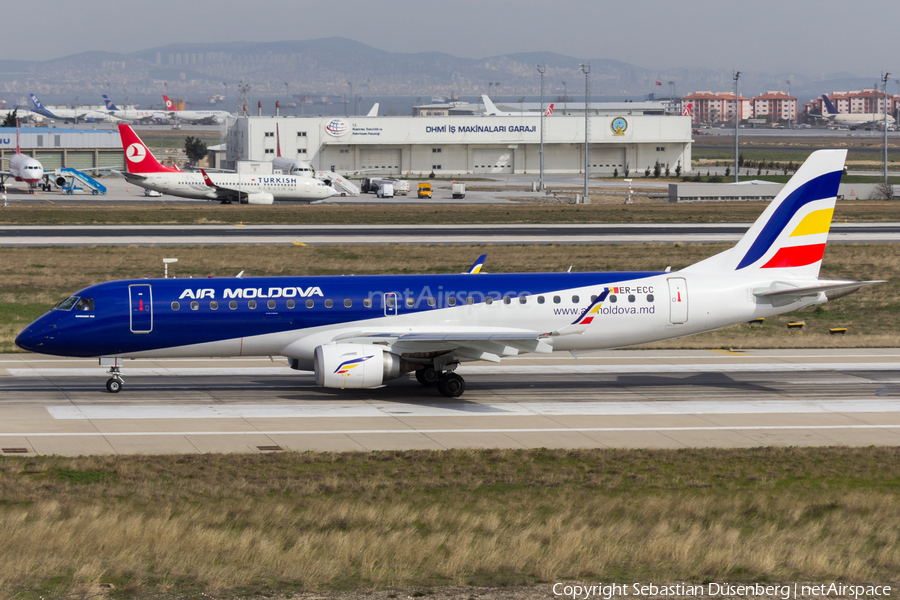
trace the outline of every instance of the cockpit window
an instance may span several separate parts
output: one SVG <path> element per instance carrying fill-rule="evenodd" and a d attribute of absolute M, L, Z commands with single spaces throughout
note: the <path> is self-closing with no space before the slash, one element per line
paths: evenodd
<path fill-rule="evenodd" d="M 67 311 L 72 309 L 80 298 L 76 296 L 72 296 L 56 305 L 54 308 L 58 310 L 65 310 Z"/>
<path fill-rule="evenodd" d="M 90 298 L 81 298 L 75 307 L 75 311 L 88 311 L 92 312 L 94 309 L 94 300 Z"/>

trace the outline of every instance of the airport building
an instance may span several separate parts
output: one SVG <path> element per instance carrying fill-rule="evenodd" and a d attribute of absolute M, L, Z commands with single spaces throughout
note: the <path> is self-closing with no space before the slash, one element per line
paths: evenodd
<path fill-rule="evenodd" d="M 227 133 L 226 168 L 233 168 L 237 160 L 270 160 L 276 156 L 278 133 L 282 156 L 306 160 L 317 170 L 347 171 L 357 169 L 372 170 L 373 174 L 458 176 L 484 174 L 538 174 L 540 170 L 541 117 L 434 116 L 424 117 L 248 117 L 239 117 Z M 626 167 L 635 175 L 658 162 L 674 171 L 679 163 L 684 171 L 689 171 L 691 162 L 691 121 L 688 116 L 631 114 L 623 111 L 619 114 L 602 114 L 590 117 L 590 168 L 592 174 L 624 176 Z M 585 121 L 583 116 L 554 115 L 544 118 L 544 171 L 549 174 L 582 173 L 584 168 Z"/>
<path fill-rule="evenodd" d="M 40 127 L 36 128 L 20 128 L 20 148 L 22 153 L 37 158 L 47 171 L 66 167 L 78 169 L 85 169 L 93 167 L 106 167 L 123 168 L 124 162 L 121 139 L 117 130 L 72 129 Z M 16 153 L 16 128 L 0 128 L 0 157 L 7 158 Z"/>

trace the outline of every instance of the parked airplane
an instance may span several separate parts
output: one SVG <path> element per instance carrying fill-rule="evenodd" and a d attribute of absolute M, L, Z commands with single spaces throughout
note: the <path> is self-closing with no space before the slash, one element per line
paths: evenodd
<path fill-rule="evenodd" d="M 234 116 L 227 111 L 217 110 L 179 110 L 177 106 L 167 95 L 162 95 L 167 112 L 177 119 L 188 121 L 200 124 L 201 123 L 211 124 L 222 123 L 228 118 Z"/>
<path fill-rule="evenodd" d="M 64 121 L 83 121 L 87 122 L 118 121 L 121 120 L 105 112 L 97 111 L 89 109 L 78 108 L 74 109 L 56 108 L 52 111 L 46 108 L 34 94 L 30 94 L 31 101 L 33 106 L 33 112 L 48 118 Z"/>
<path fill-rule="evenodd" d="M 822 118 L 829 120 L 835 123 L 847 125 L 853 125 L 884 124 L 886 116 L 882 113 L 869 113 L 845 114 L 839 113 L 834 105 L 824 93 L 821 97 L 823 101 Z M 887 114 L 887 123 L 892 124 L 896 120 L 891 116 Z"/>
<path fill-rule="evenodd" d="M 105 105 L 109 114 L 123 120 L 134 122 L 138 121 L 143 123 L 168 121 L 172 113 L 168 112 L 151 110 L 119 109 L 104 93 L 103 97 Z"/>
<path fill-rule="evenodd" d="M 874 282 L 824 279 L 818 277 L 847 150 L 823 150 L 814 152 L 734 247 L 677 272 L 630 272 L 278 277 L 187 279 L 136 279 L 101 283 L 78 291 L 21 331 L 15 342 L 23 350 L 59 356 L 100 357 L 100 364 L 111 367 L 106 389 L 116 393 L 122 388 L 121 361 L 125 358 L 224 356 L 285 356 L 293 369 L 315 372 L 316 383 L 329 388 L 373 388 L 413 370 L 422 385 L 436 385 L 443 396 L 458 397 L 465 391 L 465 380 L 454 371 L 463 361 L 496 361 L 523 353 L 578 352 L 635 345 L 709 331 L 826 302 Z"/>
<path fill-rule="evenodd" d="M 500 111 L 489 98 L 487 95 L 482 95 L 482 97 L 485 108 L 484 116 L 540 116 L 540 112 L 510 112 Z M 544 112 L 544 116 L 551 116 L 554 110 L 554 105 L 552 102 Z"/>
<path fill-rule="evenodd" d="M 126 172 L 123 174 L 128 181 L 142 187 L 175 196 L 200 199 L 217 200 L 227 204 L 235 201 L 246 204 L 271 204 L 276 200 L 321 200 L 337 194 L 336 190 L 316 179 L 306 176 L 293 176 L 223 173 L 210 176 L 205 173 L 185 172 L 160 164 L 128 124 L 119 124 L 119 130 L 125 155 Z"/>
<path fill-rule="evenodd" d="M 43 191 L 49 191 L 51 185 L 47 179 L 47 176 L 41 163 L 36 158 L 22 154 L 20 150 L 19 135 L 19 128 L 17 122 L 16 131 L 16 153 L 9 158 L 1 158 L 0 162 L 5 161 L 9 161 L 9 171 L 4 171 L 0 170 L 0 190 L 5 190 L 5 185 L 6 179 L 11 177 L 18 182 L 24 182 L 28 185 L 29 191 L 34 192 L 39 185 Z"/>

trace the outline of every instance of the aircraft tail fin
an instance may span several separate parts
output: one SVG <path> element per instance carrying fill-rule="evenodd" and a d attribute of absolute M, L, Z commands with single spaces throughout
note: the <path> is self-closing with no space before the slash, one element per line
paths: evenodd
<path fill-rule="evenodd" d="M 466 273 L 469 274 L 479 274 L 486 260 L 487 254 L 481 254 L 476 260 Z"/>
<path fill-rule="evenodd" d="M 276 157 L 280 158 L 282 156 L 280 146 L 280 133 L 279 126 L 276 122 Z"/>
<path fill-rule="evenodd" d="M 688 103 L 682 111 L 682 116 L 691 116 L 692 114 L 692 103 Z"/>
<path fill-rule="evenodd" d="M 162 96 L 166 109 L 172 111 L 177 111 L 178 109 L 177 105 L 166 95 L 164 93 Z"/>
<path fill-rule="evenodd" d="M 126 172 L 134 174 L 158 173 L 167 172 L 178 172 L 178 169 L 164 166 L 156 159 L 139 137 L 128 124 L 119 124 L 118 127 L 122 142 L 125 159 Z"/>
<path fill-rule="evenodd" d="M 485 105 L 485 110 L 484 114 L 489 116 L 494 115 L 498 115 L 500 111 L 497 108 L 487 95 L 482 95 L 483 104 Z"/>
<path fill-rule="evenodd" d="M 822 94 L 823 104 L 823 115 L 828 116 L 835 115 L 839 114 L 838 111 L 828 97 L 829 96 Z"/>
<path fill-rule="evenodd" d="M 375 103 L 372 108 L 366 116 L 369 117 L 377 117 L 378 115 L 379 107 L 379 103 Z"/>
<path fill-rule="evenodd" d="M 764 270 L 775 277 L 808 278 L 818 277 L 845 162 L 847 150 L 820 150 L 813 153 L 772 201 L 762 214 L 733 248 L 688 267 L 688 271 L 742 271 Z"/>
<path fill-rule="evenodd" d="M 119 109 L 116 105 L 114 105 L 107 95 L 103 95 L 103 97 L 107 110 L 116 111 L 120 110 Z"/>
<path fill-rule="evenodd" d="M 544 114 L 545 116 L 549 116 L 553 114 L 554 108 L 554 103 L 551 103 L 545 111 Z"/>

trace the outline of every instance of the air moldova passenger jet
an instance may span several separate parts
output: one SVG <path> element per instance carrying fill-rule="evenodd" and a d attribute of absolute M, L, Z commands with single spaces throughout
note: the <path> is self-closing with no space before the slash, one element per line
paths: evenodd
<path fill-rule="evenodd" d="M 116 393 L 122 388 L 121 358 L 239 356 L 285 356 L 293 369 L 315 372 L 316 383 L 329 388 L 373 388 L 411 371 L 424 386 L 436 385 L 443 396 L 460 397 L 466 385 L 455 369 L 465 361 L 493 361 L 520 354 L 617 348 L 690 335 L 818 304 L 850 293 L 872 282 L 822 279 L 818 277 L 847 150 L 821 150 L 812 155 L 734 247 L 677 272 L 621 272 L 352 276 L 317 276 L 192 279 L 138 279 L 100 283 L 76 292 L 21 332 L 15 343 L 24 350 L 60 356 L 99 357 L 101 365 L 112 366 L 106 389 Z"/>

